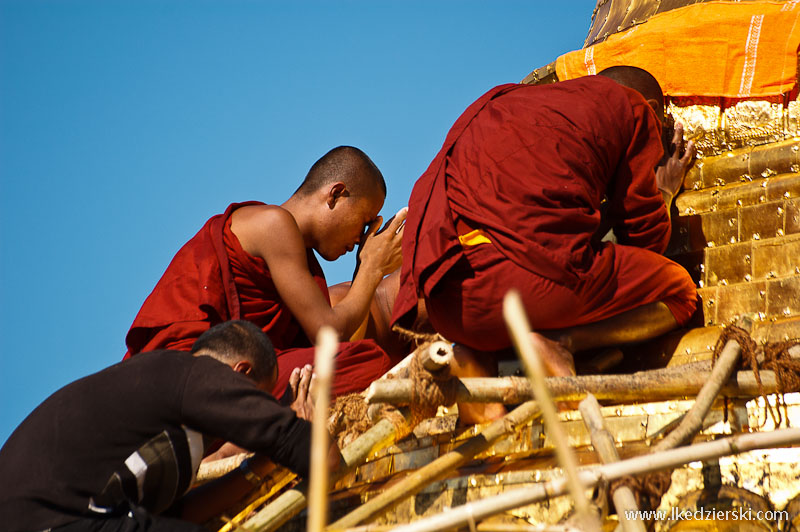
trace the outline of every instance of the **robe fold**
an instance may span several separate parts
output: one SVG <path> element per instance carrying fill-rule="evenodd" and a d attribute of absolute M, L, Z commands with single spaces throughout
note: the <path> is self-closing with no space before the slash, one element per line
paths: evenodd
<path fill-rule="evenodd" d="M 510 344 L 502 319 L 501 303 L 506 290 L 519 288 L 535 329 L 551 329 L 594 322 L 651 302 L 664 301 L 680 324 L 689 320 L 696 304 L 696 288 L 685 270 L 658 254 L 665 250 L 670 234 L 669 218 L 653 171 L 662 154 L 660 122 L 641 95 L 608 79 L 595 76 L 545 86 L 505 85 L 492 89 L 470 106 L 452 127 L 440 152 L 413 188 L 404 236 L 401 284 L 392 320 L 408 326 L 415 316 L 418 297 L 424 297 L 431 322 L 447 339 L 481 350 L 503 349 Z M 610 221 L 620 244 L 599 243 L 596 235 L 603 220 Z"/>
<path fill-rule="evenodd" d="M 314 350 L 300 325 L 280 297 L 265 262 L 245 252 L 230 228 L 232 212 L 241 206 L 264 205 L 258 201 L 230 205 L 224 213 L 211 218 L 192 239 L 184 245 L 174 258 L 152 292 L 144 302 L 126 337 L 127 351 L 125 358 L 140 352 L 160 349 L 189 350 L 196 339 L 212 326 L 227 320 L 242 319 L 253 322 L 265 332 L 275 346 L 278 362 L 279 375 L 273 394 L 279 398 L 285 390 L 293 368 L 313 363 Z M 335 395 L 361 391 L 391 368 L 393 362 L 373 340 L 363 340 L 356 342 L 341 342 L 336 356 L 333 389 Z M 308 250 L 309 271 L 329 302 L 328 290 L 323 271 L 312 251 Z"/>

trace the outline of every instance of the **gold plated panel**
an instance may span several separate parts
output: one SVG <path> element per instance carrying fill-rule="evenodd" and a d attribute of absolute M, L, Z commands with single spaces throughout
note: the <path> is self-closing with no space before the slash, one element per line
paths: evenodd
<path fill-rule="evenodd" d="M 760 280 L 784 277 L 800 273 L 800 234 L 790 237 L 772 239 L 762 242 L 754 242 L 752 246 L 752 275 L 754 279 Z"/>
<path fill-rule="evenodd" d="M 757 241 L 784 235 L 784 219 L 785 211 L 782 200 L 779 202 L 771 202 L 756 206 L 742 208 L 739 212 L 740 214 L 739 240 L 742 241 L 752 240 Z"/>
<path fill-rule="evenodd" d="M 751 259 L 752 247 L 750 242 L 711 248 L 706 250 L 705 267 L 705 286 L 710 287 L 752 281 L 752 272 Z"/>
<path fill-rule="evenodd" d="M 718 295 L 718 287 L 714 287 L 710 288 L 699 288 L 698 293 L 699 299 L 698 303 L 702 309 L 704 318 L 704 322 L 706 326 L 717 324 Z"/>
<path fill-rule="evenodd" d="M 677 196 L 675 203 L 680 213 L 689 211 L 699 214 L 744 206 L 754 205 L 768 201 L 784 200 L 790 198 L 800 197 L 800 175 L 793 173 L 789 173 L 767 178 L 761 178 L 753 181 L 736 183 L 693 191 L 686 191 Z"/>
<path fill-rule="evenodd" d="M 769 314 L 766 293 L 767 288 L 765 282 L 753 282 L 717 287 L 716 316 L 716 324 L 722 324 L 733 323 L 743 315 L 762 312 Z"/>
<path fill-rule="evenodd" d="M 785 202 L 786 215 L 785 222 L 785 234 L 793 234 L 800 233 L 800 199 L 792 199 Z"/>
<path fill-rule="evenodd" d="M 794 173 L 777 175 L 769 179 L 766 188 L 767 192 L 766 196 L 768 201 L 780 200 L 800 197 L 800 174 Z"/>
<path fill-rule="evenodd" d="M 767 307 L 766 311 L 769 316 L 778 317 L 787 317 L 800 315 L 800 276 L 795 276 L 789 278 L 776 280 L 768 283 L 767 292 Z"/>
<path fill-rule="evenodd" d="M 740 216 L 739 211 L 733 209 L 723 211 L 713 212 L 701 215 L 701 220 L 702 234 L 708 244 L 707 247 L 718 247 L 736 243 L 741 240 L 746 240 L 740 233 Z"/>
<path fill-rule="evenodd" d="M 800 338 L 800 318 L 788 318 L 763 323 L 761 327 L 757 327 L 752 337 L 758 341 L 775 342 L 783 341 L 791 339 Z"/>
<path fill-rule="evenodd" d="M 623 29 L 644 22 L 657 12 L 659 5 L 659 1 L 647 0 L 629 0 L 626 16 L 620 25 Z"/>

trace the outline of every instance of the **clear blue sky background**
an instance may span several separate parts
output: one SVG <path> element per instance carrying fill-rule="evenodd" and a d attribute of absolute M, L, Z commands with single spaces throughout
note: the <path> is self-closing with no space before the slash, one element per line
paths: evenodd
<path fill-rule="evenodd" d="M 0 444 L 38 403 L 64 384 L 120 360 L 125 350 L 124 336 L 139 308 L 180 246 L 212 215 L 223 211 L 230 202 L 255 199 L 280 204 L 293 192 L 314 160 L 336 145 L 349 144 L 363 148 L 382 170 L 390 189 L 383 213 L 389 216 L 406 204 L 411 188 L 440 147 L 450 126 L 467 105 L 494 85 L 521 80 L 529 72 L 582 45 L 589 27 L 595 0 L 453 1 L 349 1 L 345 2 L 180 0 L 81 1 L 0 0 Z M 324 265 L 330 285 L 350 278 L 355 262 L 349 257 Z"/>

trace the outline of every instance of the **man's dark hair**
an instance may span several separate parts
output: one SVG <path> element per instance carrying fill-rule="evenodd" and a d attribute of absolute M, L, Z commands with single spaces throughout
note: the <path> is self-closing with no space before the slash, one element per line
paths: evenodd
<path fill-rule="evenodd" d="M 664 100 L 662 88 L 654 76 L 645 70 L 632 66 L 615 66 L 604 69 L 597 74 L 609 78 L 622 85 L 638 91 L 646 99 L 652 99 L 656 101 L 658 106 L 655 110 L 658 117 L 663 124 L 664 120 Z"/>
<path fill-rule="evenodd" d="M 350 146 L 339 146 L 329 151 L 313 164 L 303 182 L 294 194 L 305 196 L 328 184 L 341 181 L 350 189 L 351 193 L 359 194 L 376 186 L 380 189 L 385 197 L 387 191 L 386 184 L 381 172 L 371 159 L 360 149 Z"/>
<path fill-rule="evenodd" d="M 207 351 L 215 358 L 223 362 L 236 362 L 242 359 L 250 362 L 252 369 L 249 375 L 255 382 L 261 382 L 273 375 L 277 363 L 275 351 L 271 341 L 262 330 L 252 323 L 244 320 L 232 320 L 216 325 L 205 332 L 196 340 L 190 352 L 194 354 L 202 350 Z"/>

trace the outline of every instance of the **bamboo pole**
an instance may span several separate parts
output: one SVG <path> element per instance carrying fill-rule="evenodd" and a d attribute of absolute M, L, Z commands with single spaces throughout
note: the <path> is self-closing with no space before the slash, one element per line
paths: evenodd
<path fill-rule="evenodd" d="M 221 459 L 208 462 L 202 462 L 199 467 L 195 481 L 194 486 L 197 486 L 220 477 L 238 468 L 245 459 L 253 455 L 253 453 L 240 453 L 235 455 L 229 456 Z"/>
<path fill-rule="evenodd" d="M 631 401 L 640 403 L 680 398 L 698 394 L 710 376 L 710 362 L 699 362 L 676 367 L 625 374 L 548 377 L 546 383 L 552 397 L 557 401 L 579 401 L 588 393 L 592 393 L 599 400 Z M 500 378 L 461 378 L 457 390 L 457 402 L 518 404 L 533 398 L 530 382 L 520 377 L 504 377 Z M 373 382 L 367 392 L 366 399 L 369 403 L 388 403 L 396 405 L 407 405 L 411 402 L 413 382 L 409 379 L 393 379 Z M 722 386 L 721 393 L 728 397 L 752 398 L 762 395 L 752 371 L 741 371 Z M 778 393 L 777 383 L 773 371 L 761 371 L 764 392 L 768 394 Z"/>
<path fill-rule="evenodd" d="M 706 383 L 699 392 L 693 406 L 683 417 L 679 425 L 653 447 L 653 453 L 677 447 L 691 440 L 702 427 L 703 421 L 711 408 L 725 382 L 727 382 L 734 371 L 741 354 L 741 346 L 734 340 L 729 340 L 726 344 Z"/>
<path fill-rule="evenodd" d="M 654 454 L 648 454 L 617 462 L 583 469 L 580 473 L 580 479 L 583 486 L 589 488 L 595 485 L 602 479 L 610 481 L 629 475 L 638 475 L 664 469 L 673 468 L 695 461 L 703 461 L 754 450 L 774 448 L 800 444 L 800 428 L 791 428 L 762 433 L 750 433 L 674 449 Z M 394 528 L 395 532 L 439 532 L 468 524 L 470 516 L 477 521 L 507 511 L 552 497 L 563 495 L 567 492 L 565 479 L 561 477 L 552 481 L 507 491 L 495 496 L 466 504 L 428 518 Z"/>
<path fill-rule="evenodd" d="M 539 413 L 539 408 L 534 400 L 521 405 L 510 413 L 487 426 L 481 433 L 470 438 L 446 454 L 418 469 L 387 489 L 330 525 L 329 530 L 336 530 L 354 527 L 392 506 L 401 500 L 414 495 L 426 485 L 441 479 L 450 472 L 462 466 L 502 438 L 514 432 L 519 426 L 528 422 Z"/>
<path fill-rule="evenodd" d="M 580 404 L 579 407 L 584 423 L 589 431 L 592 444 L 602 463 L 607 464 L 619 461 L 619 455 L 616 449 L 613 437 L 605 425 L 599 404 L 593 395 L 589 394 Z M 627 515 L 634 515 L 639 510 L 632 490 L 627 486 L 620 486 L 612 493 L 612 497 L 620 523 L 624 532 L 647 532 L 644 524 L 638 520 L 628 519 Z"/>
<path fill-rule="evenodd" d="M 308 515 L 307 530 L 311 532 L 323 532 L 327 519 L 327 509 L 328 475 L 330 465 L 328 461 L 330 446 L 327 424 L 327 418 L 330 406 L 330 397 L 334 360 L 338 344 L 337 334 L 330 326 L 324 326 L 318 331 L 315 353 L 314 371 L 317 382 L 317 395 L 315 399 L 312 432 L 310 465 L 309 508 Z"/>
<path fill-rule="evenodd" d="M 448 343 L 441 341 L 437 341 L 432 343 L 425 349 L 420 350 L 418 354 L 422 366 L 427 370 L 433 372 L 439 371 L 444 368 L 449 366 L 454 357 L 453 347 Z"/>
<path fill-rule="evenodd" d="M 570 494 L 573 498 L 577 520 L 592 530 L 600 530 L 600 523 L 592 515 L 590 504 L 583 487 L 579 481 L 577 459 L 570 446 L 567 437 L 559 420 L 556 408 L 545 383 L 545 373 L 541 363 L 540 356 L 533 344 L 530 334 L 531 330 L 519 293 L 515 290 L 511 290 L 504 296 L 503 307 L 503 315 L 513 343 L 522 361 L 531 383 L 535 397 L 542 411 L 545 426 L 553 440 L 558 461 L 565 473 Z"/>

